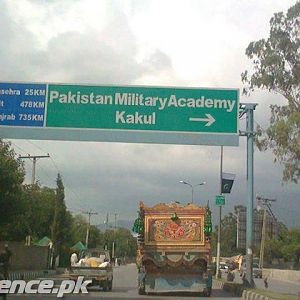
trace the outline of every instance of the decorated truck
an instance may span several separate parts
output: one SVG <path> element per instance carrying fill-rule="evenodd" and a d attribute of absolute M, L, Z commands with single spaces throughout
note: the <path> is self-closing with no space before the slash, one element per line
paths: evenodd
<path fill-rule="evenodd" d="M 211 260 L 211 233 L 212 229 L 211 218 L 211 212 L 208 205 L 203 207 L 198 206 L 194 204 L 181 205 L 178 203 L 165 204 L 161 203 L 148 208 L 142 201 L 140 203 L 139 215 L 134 224 L 133 231 L 137 233 L 137 256 L 138 278 L 138 286 L 139 294 L 157 293 L 166 292 L 199 292 L 209 296 L 211 276 L 208 272 L 207 268 Z"/>

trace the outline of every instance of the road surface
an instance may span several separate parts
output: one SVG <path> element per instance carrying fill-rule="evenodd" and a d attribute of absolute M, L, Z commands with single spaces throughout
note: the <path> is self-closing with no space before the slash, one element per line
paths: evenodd
<path fill-rule="evenodd" d="M 183 295 L 150 295 L 144 296 L 138 295 L 137 288 L 137 272 L 135 264 L 125 265 L 127 266 L 114 267 L 114 275 L 113 290 L 109 292 L 105 292 L 94 288 L 90 289 L 89 294 L 66 295 L 63 299 L 79 300 L 86 299 L 110 299 L 108 300 L 117 299 L 154 299 L 158 300 L 162 299 L 177 300 L 192 300 L 199 299 L 199 295 L 191 295 L 187 294 Z M 7 300 L 35 299 L 33 300 L 52 299 L 57 299 L 55 295 L 23 295 L 9 295 Z M 220 300 L 225 299 L 240 299 L 242 298 L 232 296 L 228 293 L 220 289 L 214 287 L 211 298 L 202 297 L 201 299 L 216 299 Z"/>

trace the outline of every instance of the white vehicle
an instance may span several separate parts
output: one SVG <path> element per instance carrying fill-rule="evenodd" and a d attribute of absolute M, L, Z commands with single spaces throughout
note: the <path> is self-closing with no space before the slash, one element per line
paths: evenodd
<path fill-rule="evenodd" d="M 70 278 L 76 281 L 79 276 L 84 276 L 84 280 L 92 280 L 91 286 L 100 286 L 105 291 L 112 290 L 113 276 L 113 270 L 112 266 L 109 252 L 105 250 L 99 249 L 89 249 L 84 251 L 80 256 L 82 257 L 76 265 L 71 267 Z"/>
<path fill-rule="evenodd" d="M 259 267 L 258 263 L 253 263 L 253 277 L 256 278 L 262 278 L 262 269 L 260 268 Z M 246 263 L 243 263 L 240 271 L 240 276 L 243 276 L 246 271 Z"/>
<path fill-rule="evenodd" d="M 228 273 L 228 271 L 229 269 L 227 264 L 222 262 L 220 262 L 219 269 L 221 272 L 222 273 L 223 272 L 224 273 Z"/>

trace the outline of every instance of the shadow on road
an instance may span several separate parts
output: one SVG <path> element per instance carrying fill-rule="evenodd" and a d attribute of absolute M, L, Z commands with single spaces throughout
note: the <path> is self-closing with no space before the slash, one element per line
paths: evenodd
<path fill-rule="evenodd" d="M 155 296 L 160 297 L 164 296 L 168 297 L 172 297 L 176 296 L 177 297 L 203 297 L 203 294 L 198 292 L 163 292 L 161 293 L 148 293 L 149 296 Z M 213 289 L 212 292 L 211 297 L 216 298 L 220 297 L 221 298 L 232 298 L 232 294 L 224 295 L 224 291 L 220 289 Z"/>

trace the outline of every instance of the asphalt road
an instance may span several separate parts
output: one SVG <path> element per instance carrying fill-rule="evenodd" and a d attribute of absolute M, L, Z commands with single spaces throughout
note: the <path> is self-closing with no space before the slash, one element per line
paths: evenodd
<path fill-rule="evenodd" d="M 183 300 L 190 300 L 199 299 L 199 295 L 184 294 L 162 295 L 152 295 L 142 296 L 138 295 L 137 288 L 137 273 L 135 264 L 131 264 L 126 266 L 122 266 L 114 268 L 114 275 L 113 290 L 109 292 L 105 292 L 94 288 L 90 289 L 88 294 L 65 295 L 63 299 L 70 299 L 74 300 L 79 299 L 97 299 L 95 298 L 104 299 L 154 299 L 158 300 L 162 299 Z M 32 299 L 36 300 L 49 299 L 57 299 L 55 295 L 9 295 L 7 299 L 9 300 Z M 220 289 L 214 287 L 211 298 L 202 297 L 202 299 L 216 299 L 220 300 L 225 299 L 242 299 L 238 297 L 233 297 L 229 294 Z"/>

